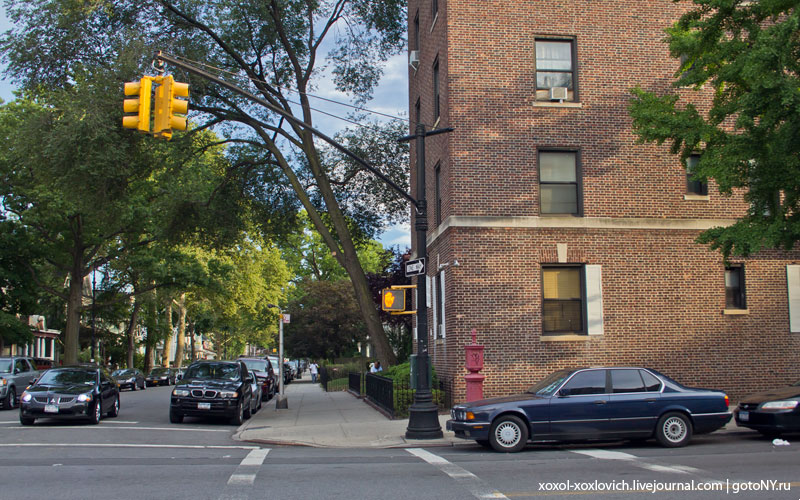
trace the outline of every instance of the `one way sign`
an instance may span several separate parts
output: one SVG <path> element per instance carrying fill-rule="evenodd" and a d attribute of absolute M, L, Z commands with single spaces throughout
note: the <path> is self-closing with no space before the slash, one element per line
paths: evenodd
<path fill-rule="evenodd" d="M 405 276 L 408 277 L 419 275 L 424 275 L 426 272 L 425 261 L 425 257 L 420 259 L 412 260 L 406 262 L 405 269 Z"/>

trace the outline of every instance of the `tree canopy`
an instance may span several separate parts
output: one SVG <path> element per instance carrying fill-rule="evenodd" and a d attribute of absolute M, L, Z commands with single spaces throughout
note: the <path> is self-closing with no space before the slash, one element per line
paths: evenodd
<path fill-rule="evenodd" d="M 665 31 L 671 55 L 683 61 L 673 86 L 690 87 L 706 97 L 711 93 L 711 105 L 707 112 L 673 92 L 660 96 L 640 88 L 634 89 L 630 108 L 634 129 L 642 142 L 671 142 L 671 151 L 685 161 L 690 155 L 701 153 L 700 161 L 694 170 L 696 179 L 714 178 L 722 194 L 730 195 L 737 187 L 746 189 L 745 199 L 751 203 L 750 211 L 732 226 L 714 228 L 702 234 L 698 241 L 721 251 L 727 257 L 733 254 L 746 256 L 765 248 L 791 249 L 800 236 L 800 97 L 800 10 L 795 0 L 750 1 L 736 0 L 694 0 L 695 6 Z"/>

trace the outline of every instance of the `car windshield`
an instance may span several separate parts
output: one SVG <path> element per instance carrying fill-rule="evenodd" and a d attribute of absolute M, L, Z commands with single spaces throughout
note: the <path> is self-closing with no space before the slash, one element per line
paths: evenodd
<path fill-rule="evenodd" d="M 525 392 L 537 395 L 546 396 L 553 395 L 555 391 L 574 370 L 562 370 L 553 373 L 532 386 Z"/>
<path fill-rule="evenodd" d="M 135 375 L 135 370 L 131 369 L 118 369 L 120 370 L 115 370 L 111 375 L 116 377 L 118 376 Z"/>
<path fill-rule="evenodd" d="M 97 374 L 95 370 L 79 369 L 56 369 L 54 370 L 49 370 L 43 374 L 41 378 L 37 381 L 37 385 L 94 385 L 97 379 Z"/>
<path fill-rule="evenodd" d="M 151 370 L 150 375 L 165 375 L 169 372 L 167 368 L 155 368 Z"/>
<path fill-rule="evenodd" d="M 265 360 L 243 360 L 248 369 L 252 371 L 266 371 L 267 367 L 267 364 Z"/>
<path fill-rule="evenodd" d="M 221 363 L 203 363 L 190 366 L 184 375 L 184 379 L 219 379 L 236 380 L 239 376 L 239 365 L 234 363 Z"/>
<path fill-rule="evenodd" d="M 10 373 L 13 365 L 12 360 L 8 359 L 2 359 L 4 360 L 0 360 L 0 373 Z"/>

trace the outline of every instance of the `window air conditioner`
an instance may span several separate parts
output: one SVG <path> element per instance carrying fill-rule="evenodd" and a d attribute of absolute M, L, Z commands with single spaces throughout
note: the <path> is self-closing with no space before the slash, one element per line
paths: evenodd
<path fill-rule="evenodd" d="M 409 51 L 409 66 L 411 66 L 415 71 L 418 69 L 420 61 L 419 60 L 419 51 L 417 50 L 413 50 Z"/>
<path fill-rule="evenodd" d="M 565 87 L 552 87 L 549 89 L 550 93 L 550 100 L 563 100 L 567 99 L 567 93 L 568 89 Z"/>

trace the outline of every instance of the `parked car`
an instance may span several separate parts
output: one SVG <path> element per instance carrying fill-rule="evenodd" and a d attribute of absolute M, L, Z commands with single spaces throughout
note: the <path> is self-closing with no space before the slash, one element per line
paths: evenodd
<path fill-rule="evenodd" d="M 175 378 L 176 382 L 181 380 L 182 379 L 186 369 L 185 367 L 181 367 L 179 368 L 174 368 L 175 374 Z"/>
<path fill-rule="evenodd" d="M 158 367 L 151 369 L 151 370 L 146 377 L 145 380 L 148 385 L 153 385 L 157 386 L 164 385 L 174 385 L 176 382 L 176 374 L 173 369 L 169 368 Z"/>
<path fill-rule="evenodd" d="M 54 367 L 55 365 L 54 361 L 50 359 L 46 358 L 30 358 L 33 365 L 35 369 L 41 372 Z"/>
<path fill-rule="evenodd" d="M 143 390 L 147 387 L 143 373 L 139 370 L 134 368 L 135 369 L 120 369 L 113 371 L 111 375 L 118 385 L 119 389 L 128 388 L 133 391 L 137 390 L 137 387 Z"/>
<path fill-rule="evenodd" d="M 709 433 L 722 427 L 731 419 L 728 396 L 722 391 L 689 388 L 653 370 L 635 367 L 599 367 L 561 370 L 548 376 L 521 394 L 460 404 L 453 407 L 447 429 L 455 432 L 456 437 L 475 440 L 480 444 L 502 452 L 518 452 L 530 441 L 551 440 L 587 440 L 620 439 L 644 440 L 654 437 L 662 445 L 668 447 L 686 446 L 693 434 Z"/>
<path fill-rule="evenodd" d="M 280 367 L 279 361 L 277 356 L 268 356 L 268 360 L 269 359 L 273 367 L 274 373 L 276 378 L 276 382 L 280 380 L 280 370 L 279 365 Z M 284 385 L 288 384 L 290 375 L 287 368 L 286 363 L 284 363 L 283 374 Z"/>
<path fill-rule="evenodd" d="M 251 383 L 251 397 L 250 414 L 252 415 L 262 408 L 262 400 L 263 396 L 262 391 L 262 387 L 258 380 L 256 376 L 251 371 L 250 375 Z"/>
<path fill-rule="evenodd" d="M 756 430 L 766 437 L 773 438 L 786 433 L 800 432 L 800 380 L 792 385 L 749 395 L 743 398 L 734 413 L 737 426 L 745 427 Z"/>
<path fill-rule="evenodd" d="M 32 425 L 37 418 L 73 419 L 85 419 L 94 424 L 98 424 L 103 416 L 115 417 L 119 414 L 120 406 L 119 390 L 116 383 L 105 369 L 97 366 L 77 365 L 50 369 L 43 373 L 36 382 L 22 393 L 20 407 L 20 421 L 22 425 Z"/>
<path fill-rule="evenodd" d="M 294 374 L 294 378 L 297 379 L 301 379 L 302 377 L 302 369 L 299 360 L 293 360 L 289 362 L 291 364 Z"/>
<path fill-rule="evenodd" d="M 181 423 L 185 416 L 210 417 L 229 417 L 233 425 L 241 425 L 243 421 L 251 416 L 252 400 L 252 383 L 256 380 L 242 361 L 224 361 L 203 360 L 193 362 L 187 369 L 183 378 L 172 391 L 169 416 L 172 423 Z"/>
<path fill-rule="evenodd" d="M 15 407 L 18 401 L 18 397 L 25 389 L 41 373 L 35 369 L 31 358 L 13 356 L 0 358 L 0 400 L 4 409 L 11 409 Z"/>
<path fill-rule="evenodd" d="M 240 358 L 245 364 L 250 372 L 255 376 L 261 388 L 262 400 L 267 401 L 273 397 L 277 391 L 277 382 L 279 375 L 276 375 L 271 362 L 268 358 Z"/>

